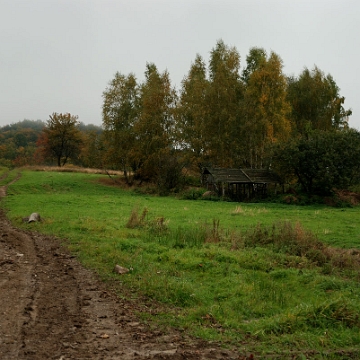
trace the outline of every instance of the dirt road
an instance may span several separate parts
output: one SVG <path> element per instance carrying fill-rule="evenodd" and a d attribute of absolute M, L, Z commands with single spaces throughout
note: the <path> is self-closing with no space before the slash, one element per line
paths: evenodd
<path fill-rule="evenodd" d="M 190 338 L 183 333 L 173 330 L 165 332 L 151 329 L 136 318 L 135 313 L 137 305 L 117 298 L 94 274 L 84 268 L 62 247 L 58 239 L 14 228 L 8 221 L 4 213 L 0 209 L 0 359 L 54 359 L 58 360 L 79 359 L 246 359 L 246 356 L 222 349 L 217 345 Z M 6 195 L 6 187 L 0 187 L 0 198 Z"/>

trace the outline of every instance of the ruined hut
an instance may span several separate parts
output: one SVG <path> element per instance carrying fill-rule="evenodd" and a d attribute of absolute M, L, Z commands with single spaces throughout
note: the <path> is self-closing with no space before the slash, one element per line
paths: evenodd
<path fill-rule="evenodd" d="M 268 191 L 268 187 L 270 184 L 275 186 L 280 183 L 279 178 L 274 173 L 269 170 L 261 169 L 239 169 L 217 168 L 204 168 L 202 172 L 202 183 L 208 190 L 215 191 L 220 196 L 225 196 L 236 201 L 244 201 L 256 198 L 263 198 L 267 196 Z"/>

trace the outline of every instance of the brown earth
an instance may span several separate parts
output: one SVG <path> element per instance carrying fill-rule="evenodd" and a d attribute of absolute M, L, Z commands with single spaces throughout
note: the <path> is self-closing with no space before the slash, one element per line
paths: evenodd
<path fill-rule="evenodd" d="M 192 338 L 180 331 L 155 329 L 143 323 L 137 318 L 136 313 L 142 305 L 119 298 L 90 271 L 82 267 L 76 259 L 60 243 L 59 239 L 28 231 L 21 230 L 12 226 L 0 208 L 0 359 L 54 359 L 58 360 L 79 359 L 247 359 L 247 355 L 223 349 L 219 344 L 206 342 Z M 6 187 L 0 187 L 0 200 L 6 193 Z M 249 358 L 253 358 L 253 354 L 248 354 Z"/>

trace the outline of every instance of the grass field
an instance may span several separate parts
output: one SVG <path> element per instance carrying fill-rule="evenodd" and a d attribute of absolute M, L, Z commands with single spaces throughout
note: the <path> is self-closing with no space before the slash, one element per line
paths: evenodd
<path fill-rule="evenodd" d="M 1 205 L 16 226 L 66 238 L 66 244 L 86 266 L 95 270 L 118 291 L 119 295 L 134 299 L 152 299 L 160 304 L 156 313 L 146 312 L 141 314 L 143 320 L 159 324 L 175 326 L 200 337 L 235 344 L 240 348 L 254 349 L 264 355 L 291 353 L 318 358 L 355 358 L 360 355 L 357 347 L 360 342 L 360 299 L 358 251 L 336 251 L 332 248 L 360 249 L 359 208 L 334 208 L 322 206 L 302 206 L 271 204 L 244 204 L 224 202 L 182 200 L 172 197 L 156 197 L 101 184 L 104 175 L 76 173 L 23 171 L 21 179 L 8 187 L 8 195 Z M 24 224 L 22 218 L 38 211 L 44 220 L 40 223 Z M 130 273 L 122 276 L 112 273 L 116 264 L 130 268 Z"/>

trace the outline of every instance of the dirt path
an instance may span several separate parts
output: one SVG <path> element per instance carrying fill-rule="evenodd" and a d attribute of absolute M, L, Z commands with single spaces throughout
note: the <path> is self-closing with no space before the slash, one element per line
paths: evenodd
<path fill-rule="evenodd" d="M 151 329 L 139 321 L 134 314 L 137 305 L 119 299 L 100 282 L 93 273 L 83 268 L 60 244 L 58 239 L 13 228 L 0 208 L 0 359 L 54 359 L 58 360 L 79 359 L 246 359 L 246 356 L 222 349 L 217 345 L 193 339 L 175 330 L 166 333 Z M 0 198 L 6 195 L 6 187 L 0 187 Z"/>

